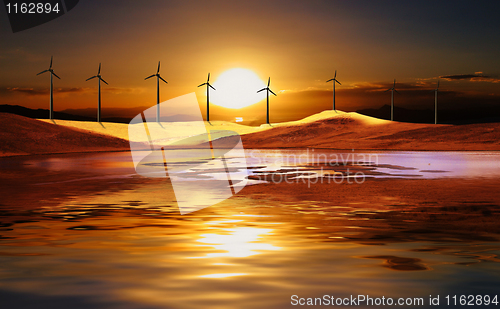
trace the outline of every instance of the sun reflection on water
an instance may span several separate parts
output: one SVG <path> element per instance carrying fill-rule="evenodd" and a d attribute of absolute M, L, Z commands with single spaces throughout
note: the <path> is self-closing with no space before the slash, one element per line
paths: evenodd
<path fill-rule="evenodd" d="M 229 228 L 221 229 L 222 233 L 216 234 L 217 233 L 203 234 L 199 236 L 203 237 L 196 241 L 207 245 L 202 246 L 210 246 L 216 249 L 225 252 L 216 252 L 208 253 L 204 256 L 198 258 L 219 258 L 217 257 L 240 258 L 247 257 L 259 254 L 259 251 L 276 251 L 282 248 L 267 243 L 263 243 L 262 239 L 264 235 L 269 235 L 272 229 L 268 229 L 249 227 L 238 227 L 236 228 Z"/>
<path fill-rule="evenodd" d="M 230 277 L 246 275 L 246 273 L 219 273 L 215 274 L 211 274 L 199 276 L 201 278 L 226 278 Z"/>

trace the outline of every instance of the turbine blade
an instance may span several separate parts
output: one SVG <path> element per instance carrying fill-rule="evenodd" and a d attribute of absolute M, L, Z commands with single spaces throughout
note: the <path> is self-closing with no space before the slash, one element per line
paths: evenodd
<path fill-rule="evenodd" d="M 212 85 L 208 84 L 208 86 L 214 90 L 216 90 Z"/>
<path fill-rule="evenodd" d="M 101 68 L 101 63 L 99 63 L 98 76 L 100 74 Z"/>
<path fill-rule="evenodd" d="M 167 84 L 169 83 L 160 76 L 158 76 L 161 80 Z"/>
<path fill-rule="evenodd" d="M 53 56 L 51 56 L 51 60 L 49 68 L 50 70 L 52 68 L 53 60 Z"/>
<path fill-rule="evenodd" d="M 208 83 L 204 83 L 202 84 L 201 84 L 197 87 L 200 87 L 206 85 Z"/>
<path fill-rule="evenodd" d="M 337 80 L 335 78 L 335 82 L 336 82 L 340 85 L 342 84 Z"/>
<path fill-rule="evenodd" d="M 208 73 L 207 83 L 208 82 L 209 82 L 210 77 L 210 73 Z"/>
<path fill-rule="evenodd" d="M 256 92 L 258 93 L 262 91 L 266 90 L 269 88 L 264 88 L 262 89 Z"/>
<path fill-rule="evenodd" d="M 394 91 L 399 94 L 400 94 L 398 91 L 394 89 Z"/>
<path fill-rule="evenodd" d="M 395 89 L 395 86 L 396 80 L 394 79 L 393 89 L 394 87 Z"/>
<path fill-rule="evenodd" d="M 270 78 L 269 76 L 267 88 L 268 87 L 270 86 Z"/>
<path fill-rule="evenodd" d="M 267 89 L 274 95 L 277 96 L 271 89 Z"/>
<path fill-rule="evenodd" d="M 334 80 L 335 79 L 328 79 L 330 80 L 326 81 L 327 83 Z"/>
<path fill-rule="evenodd" d="M 59 79 L 61 78 L 58 76 L 53 72 L 50 73 L 52 74 Z"/>
<path fill-rule="evenodd" d="M 49 71 L 50 70 L 45 70 L 41 72 L 35 75 L 40 75 L 41 74 Z"/>
<path fill-rule="evenodd" d="M 337 70 L 335 70 L 335 72 L 334 79 L 335 79 L 337 74 Z"/>
<path fill-rule="evenodd" d="M 393 88 L 389 89 L 388 89 L 383 92 L 386 92 L 393 90 L 391 89 Z"/>
<path fill-rule="evenodd" d="M 438 89 L 439 89 L 439 85 L 440 81 L 438 79 L 437 88 Z"/>
<path fill-rule="evenodd" d="M 146 80 L 150 78 L 154 77 L 157 75 L 152 75 L 150 76 L 144 79 Z"/>
<path fill-rule="evenodd" d="M 87 79 L 85 80 L 87 81 L 97 77 L 98 76 L 93 76 Z"/>
<path fill-rule="evenodd" d="M 105 80 L 100 77 L 98 78 L 102 81 L 107 85 L 109 85 Z"/>
<path fill-rule="evenodd" d="M 160 60 L 158 64 L 157 75 L 159 73 L 160 69 Z"/>

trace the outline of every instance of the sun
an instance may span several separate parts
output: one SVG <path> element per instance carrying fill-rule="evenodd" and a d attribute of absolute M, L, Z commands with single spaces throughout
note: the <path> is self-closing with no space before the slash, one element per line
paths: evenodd
<path fill-rule="evenodd" d="M 226 71 L 221 74 L 212 85 L 217 91 L 210 91 L 210 101 L 212 104 L 227 108 L 238 109 L 252 105 L 266 98 L 266 93 L 264 92 L 257 93 L 258 90 L 266 87 L 266 85 L 252 70 L 241 68 L 235 68 Z"/>

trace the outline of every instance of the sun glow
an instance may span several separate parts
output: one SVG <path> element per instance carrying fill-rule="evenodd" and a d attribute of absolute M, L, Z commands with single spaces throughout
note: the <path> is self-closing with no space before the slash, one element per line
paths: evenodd
<path fill-rule="evenodd" d="M 212 85 L 217 91 L 210 91 L 210 101 L 212 104 L 227 108 L 237 109 L 252 105 L 266 98 L 266 93 L 264 92 L 257 93 L 258 90 L 266 87 L 265 82 L 260 79 L 253 71 L 241 68 L 236 68 L 223 72 Z"/>
<path fill-rule="evenodd" d="M 214 247 L 218 252 L 213 252 L 206 254 L 205 258 L 217 258 L 221 257 L 238 258 L 248 257 L 259 254 L 262 251 L 274 251 L 282 249 L 280 248 L 268 243 L 264 243 L 263 240 L 272 230 L 268 229 L 245 227 L 241 227 L 237 228 L 221 229 L 228 234 L 203 234 L 201 239 L 197 240 L 199 242 L 205 244 L 204 246 Z"/>

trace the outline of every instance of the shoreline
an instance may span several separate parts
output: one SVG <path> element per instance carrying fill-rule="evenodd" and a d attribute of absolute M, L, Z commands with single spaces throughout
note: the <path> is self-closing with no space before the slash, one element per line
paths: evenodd
<path fill-rule="evenodd" d="M 114 150 L 100 150 L 78 151 L 59 152 L 41 153 L 31 153 L 21 154 L 23 153 L 15 154 L 1 154 L 0 152 L 0 159 L 5 158 L 27 157 L 49 156 L 56 155 L 80 154 L 104 153 L 125 152 L 127 152 L 131 150 L 129 149 L 125 149 L 121 150 L 118 149 Z"/>
<path fill-rule="evenodd" d="M 391 152 L 435 152 L 439 153 L 456 152 L 460 153 L 461 152 L 465 153 L 482 152 L 486 153 L 490 152 L 499 153 L 500 150 L 485 150 L 467 149 L 453 150 L 455 149 L 445 150 L 419 149 L 418 150 L 412 149 L 353 149 L 331 148 L 322 148 L 300 147 L 262 147 L 258 148 L 244 147 L 244 149 L 249 151 L 260 150 L 288 150 L 292 151 L 303 150 L 315 150 L 337 152 L 349 152 L 358 153 L 362 152 L 371 153 L 382 152 L 386 153 Z M 99 150 L 77 151 L 58 152 L 38 153 L 29 153 L 7 154 L 0 153 L 0 159 L 4 158 L 48 156 L 57 155 L 80 154 L 109 153 L 130 152 L 130 149 L 113 149 L 109 150 Z M 227 149 L 222 147 L 219 149 Z M 144 151 L 148 151 L 148 149 L 144 149 Z"/>
<path fill-rule="evenodd" d="M 244 149 L 312 150 L 346 152 L 427 152 L 500 152 L 500 124 L 444 125 L 435 125 L 392 122 L 352 113 L 324 111 L 297 121 L 287 122 L 266 126 L 252 127 L 226 122 L 215 123 L 211 130 L 232 130 L 240 136 Z M 130 151 L 130 139 L 128 124 L 67 121 L 57 120 L 55 124 L 49 120 L 38 120 L 11 114 L 1 113 L 0 118 L 1 122 L 0 129 L 0 158 L 36 155 L 53 155 L 73 153 L 90 153 Z M 200 134 L 199 129 L 186 122 L 165 124 L 164 130 L 180 132 L 186 137 Z M 225 142 L 222 138 L 217 147 L 225 149 Z M 230 143 L 226 145 L 228 149 L 234 145 Z"/>

